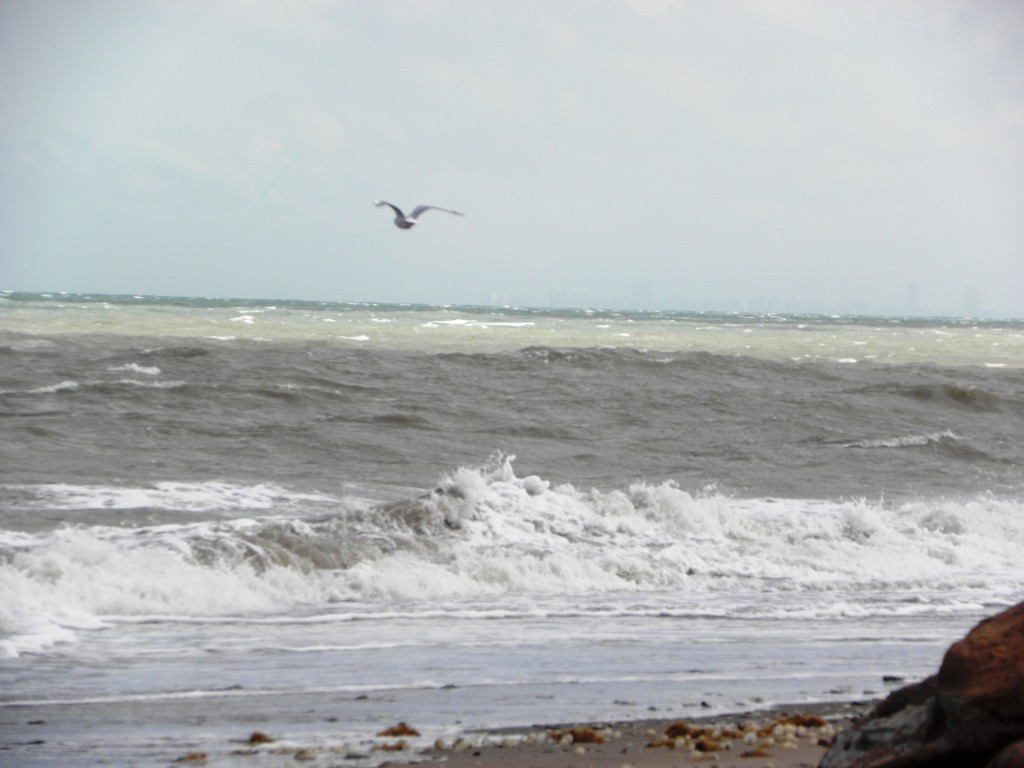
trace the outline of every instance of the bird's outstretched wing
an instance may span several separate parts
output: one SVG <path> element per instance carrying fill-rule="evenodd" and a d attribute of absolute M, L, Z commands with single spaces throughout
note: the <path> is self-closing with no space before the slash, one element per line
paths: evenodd
<path fill-rule="evenodd" d="M 463 216 L 464 214 L 460 212 L 431 205 L 418 205 L 411 213 L 408 218 L 415 219 L 424 212 L 432 209 L 447 212 L 454 215 Z"/>
<path fill-rule="evenodd" d="M 401 210 L 396 206 L 386 201 L 382 200 L 375 200 L 374 203 L 375 206 L 380 207 L 386 205 L 390 207 L 399 217 L 405 218 L 405 216 Z M 414 212 L 413 217 L 417 214 Z"/>

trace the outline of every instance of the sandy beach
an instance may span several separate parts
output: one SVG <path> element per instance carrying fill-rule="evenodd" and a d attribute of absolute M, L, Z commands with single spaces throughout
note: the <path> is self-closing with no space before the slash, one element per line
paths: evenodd
<path fill-rule="evenodd" d="M 651 719 L 609 723 L 576 723 L 468 732 L 449 739 L 418 731 L 414 724 L 396 723 L 381 731 L 373 742 L 351 747 L 344 753 L 294 739 L 277 739 L 272 730 L 253 732 L 244 746 L 236 744 L 224 754 L 194 752 L 181 754 L 174 762 L 178 764 L 208 764 L 255 765 L 333 762 L 343 758 L 346 764 L 443 766 L 454 768 L 509 766 L 516 768 L 603 768 L 680 766 L 693 765 L 722 768 L 811 768 L 817 765 L 834 737 L 874 706 L 872 701 L 837 704 L 788 706 L 762 711 L 684 720 Z"/>
<path fill-rule="evenodd" d="M 737 768 L 817 766 L 832 738 L 873 707 L 873 702 L 855 702 L 842 704 L 779 707 L 763 712 L 751 712 L 706 718 L 538 726 L 525 730 L 494 731 L 470 736 L 470 743 L 439 744 L 423 753 L 423 764 L 462 768 L 472 766 L 517 766 L 521 768 L 553 768 L 557 766 L 602 767 L 630 766 L 634 768 L 691 765 Z"/>
<path fill-rule="evenodd" d="M 293 768 L 298 765 L 362 768 L 412 764 L 456 768 L 594 766 L 611 768 L 691 765 L 752 768 L 817 766 L 831 741 L 870 711 L 877 698 L 771 706 L 702 715 L 698 712 L 673 714 L 651 706 L 650 716 L 605 720 L 544 720 L 504 727 L 474 727 L 457 716 L 446 718 L 380 716 L 374 730 L 355 735 L 351 723 L 332 715 L 333 706 L 321 707 L 306 697 L 278 702 L 241 696 L 221 699 L 215 711 L 196 706 L 196 701 L 78 706 L 55 704 L 0 708 L 0 764 L 92 766 L 192 765 L 228 768 Z M 380 699 L 362 703 L 381 710 L 386 701 Z"/>

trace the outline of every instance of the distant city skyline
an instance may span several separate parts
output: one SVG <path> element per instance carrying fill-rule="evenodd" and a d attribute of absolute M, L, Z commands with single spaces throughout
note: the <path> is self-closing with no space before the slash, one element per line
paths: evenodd
<path fill-rule="evenodd" d="M 771 295 L 690 297 L 683 294 L 659 293 L 653 280 L 634 283 L 630 293 L 617 297 L 599 297 L 555 289 L 542 294 L 522 294 L 494 291 L 481 298 L 480 303 L 485 306 L 521 306 L 618 309 L 626 310 L 703 311 L 814 314 L 904 316 L 934 317 L 939 316 L 989 318 L 1021 318 L 1011 314 L 986 313 L 980 291 L 973 287 L 964 287 L 960 302 L 928 300 L 926 288 L 915 282 L 906 284 L 903 300 L 868 299 L 853 299 L 827 304 L 801 298 Z"/>
<path fill-rule="evenodd" d="M 975 318 L 985 320 L 1024 319 L 1021 315 L 986 312 L 978 288 L 964 287 L 961 305 L 922 302 L 920 284 L 912 283 L 906 285 L 904 302 L 853 299 L 835 304 L 827 305 L 794 297 L 760 296 L 691 297 L 656 293 L 654 281 L 641 281 L 633 285 L 631 294 L 615 297 L 598 297 L 556 289 L 543 293 L 521 294 L 493 291 L 476 299 L 459 302 L 432 302 L 411 298 L 399 298 L 386 301 L 372 298 L 287 296 L 283 295 L 207 295 L 63 291 L 20 291 L 0 288 L 0 294 L 36 293 L 46 296 L 87 296 L 98 298 L 107 295 L 141 295 L 188 299 L 207 299 L 231 301 L 299 301 L 365 304 L 416 304 L 446 306 L 472 306 L 502 308 L 585 309 L 625 311 L 710 312 L 768 314 L 784 314 Z"/>

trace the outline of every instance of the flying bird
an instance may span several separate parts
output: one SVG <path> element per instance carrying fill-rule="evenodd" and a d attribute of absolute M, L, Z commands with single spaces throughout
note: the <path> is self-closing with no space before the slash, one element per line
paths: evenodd
<path fill-rule="evenodd" d="M 409 229 L 418 223 L 418 217 L 425 212 L 432 209 L 446 212 L 463 217 L 464 213 L 431 205 L 419 205 L 414 208 L 411 213 L 407 216 L 396 206 L 386 201 L 380 200 L 375 200 L 374 203 L 377 207 L 387 205 L 394 211 L 396 215 L 393 221 L 396 227 L 403 229 Z"/>

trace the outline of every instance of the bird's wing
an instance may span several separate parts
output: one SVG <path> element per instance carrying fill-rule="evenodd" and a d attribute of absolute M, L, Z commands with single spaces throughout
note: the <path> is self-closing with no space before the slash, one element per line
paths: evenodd
<path fill-rule="evenodd" d="M 408 218 L 415 219 L 425 211 L 433 209 L 450 213 L 459 216 L 463 216 L 464 214 L 460 212 L 431 205 L 418 205 L 411 213 Z"/>
<path fill-rule="evenodd" d="M 380 200 L 375 200 L 374 203 L 375 206 L 380 207 L 386 205 L 390 207 L 399 217 L 405 218 L 405 216 L 401 210 L 396 206 L 386 201 Z M 413 217 L 417 214 L 414 212 Z"/>

